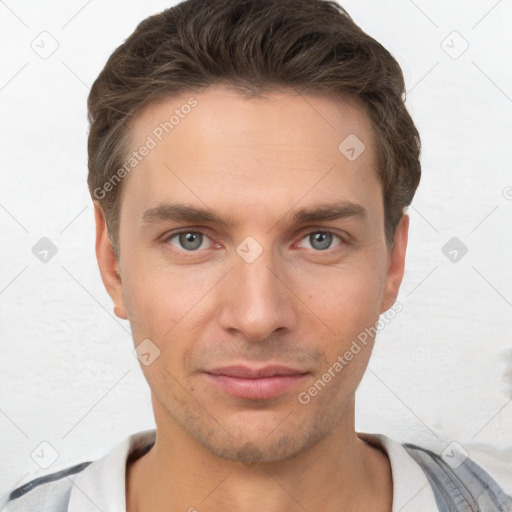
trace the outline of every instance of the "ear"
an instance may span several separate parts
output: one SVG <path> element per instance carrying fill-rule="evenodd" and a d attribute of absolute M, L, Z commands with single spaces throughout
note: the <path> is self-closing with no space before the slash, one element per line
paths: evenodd
<path fill-rule="evenodd" d="M 103 209 L 99 203 L 94 201 L 96 230 L 96 254 L 102 281 L 114 304 L 114 312 L 119 318 L 128 319 L 124 303 L 122 289 L 122 284 L 120 274 L 120 267 L 111 242 L 109 237 Z"/>
<path fill-rule="evenodd" d="M 388 270 L 386 275 L 384 291 L 380 314 L 389 309 L 394 303 L 398 295 L 404 272 L 406 251 L 408 238 L 409 216 L 404 213 L 397 226 L 395 231 L 393 245 L 389 254 Z"/>

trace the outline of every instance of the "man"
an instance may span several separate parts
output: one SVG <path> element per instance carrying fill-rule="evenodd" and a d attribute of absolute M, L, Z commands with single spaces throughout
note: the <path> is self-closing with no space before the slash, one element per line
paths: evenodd
<path fill-rule="evenodd" d="M 2 510 L 139 511 L 363 511 L 512 510 L 512 502 L 486 472 L 469 459 L 452 469 L 433 453 L 411 445 L 403 446 L 384 435 L 357 433 L 354 427 L 355 392 L 366 369 L 372 351 L 378 317 L 394 306 L 403 275 L 408 231 L 407 208 L 420 181 L 419 135 L 403 103 L 404 81 L 398 64 L 380 44 L 361 31 L 338 4 L 317 0 L 189 0 L 148 19 L 114 52 L 90 91 L 89 186 L 96 209 L 96 252 L 103 282 L 112 299 L 116 315 L 130 321 L 136 350 L 151 391 L 157 430 L 134 434 L 99 461 L 84 463 L 31 482 L 12 492 Z"/>

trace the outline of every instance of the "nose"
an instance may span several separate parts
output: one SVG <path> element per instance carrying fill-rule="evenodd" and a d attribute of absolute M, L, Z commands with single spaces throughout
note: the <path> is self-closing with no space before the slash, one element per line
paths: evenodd
<path fill-rule="evenodd" d="M 294 297 L 282 266 L 276 265 L 270 250 L 262 252 L 258 258 L 250 263 L 234 254 L 234 267 L 228 275 L 222 290 L 220 320 L 222 328 L 232 332 L 237 331 L 242 333 L 249 341 L 262 341 L 277 331 L 283 332 L 292 329 L 297 319 Z"/>

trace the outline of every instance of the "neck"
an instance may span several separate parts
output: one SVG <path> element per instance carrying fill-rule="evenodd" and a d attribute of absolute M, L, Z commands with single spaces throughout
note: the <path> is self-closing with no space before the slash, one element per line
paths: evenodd
<path fill-rule="evenodd" d="M 330 434 L 311 448 L 287 460 L 249 464 L 220 458 L 208 451 L 172 421 L 158 422 L 156 441 L 150 452 L 127 466 L 126 481 L 127 512 L 180 510 L 193 512 L 226 511 L 248 512 L 258 509 L 270 512 L 283 512 L 311 510 L 337 511 L 341 508 L 355 512 L 390 512 L 392 507 L 392 487 L 391 470 L 387 456 L 358 437 L 354 429 L 352 406 L 351 414 L 345 414 Z"/>

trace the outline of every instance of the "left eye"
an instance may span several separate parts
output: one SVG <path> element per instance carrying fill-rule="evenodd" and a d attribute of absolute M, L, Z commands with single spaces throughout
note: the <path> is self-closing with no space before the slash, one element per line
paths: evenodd
<path fill-rule="evenodd" d="M 338 239 L 340 242 L 344 242 L 339 236 L 333 233 L 324 231 L 315 231 L 317 232 L 312 232 L 302 239 L 303 241 L 307 241 L 310 247 L 306 246 L 306 247 L 321 251 L 331 248 L 334 239 Z"/>
<path fill-rule="evenodd" d="M 184 249 L 187 251 L 195 251 L 199 249 L 204 248 L 204 244 L 208 245 L 207 244 L 208 238 L 203 233 L 191 231 L 184 231 L 171 236 L 166 240 L 172 245 L 180 249 Z"/>

